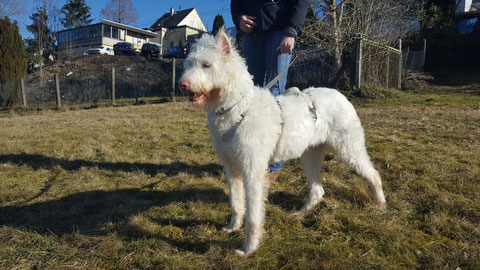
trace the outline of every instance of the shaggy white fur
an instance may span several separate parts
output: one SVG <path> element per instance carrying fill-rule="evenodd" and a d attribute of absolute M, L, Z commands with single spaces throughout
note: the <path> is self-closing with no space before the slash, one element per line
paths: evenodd
<path fill-rule="evenodd" d="M 184 63 L 185 71 L 179 82 L 180 88 L 189 93 L 191 101 L 195 106 L 206 110 L 212 143 L 220 161 L 223 165 L 230 192 L 231 223 L 222 229 L 229 233 L 241 228 L 246 212 L 246 239 L 241 250 L 236 250 L 239 255 L 248 255 L 257 249 L 262 236 L 265 213 L 265 202 L 268 185 L 266 174 L 269 163 L 300 157 L 309 182 L 310 190 L 307 202 L 298 213 L 303 214 L 310 210 L 321 201 L 324 193 L 321 181 L 321 164 L 327 152 L 332 151 L 367 179 L 373 190 L 377 203 L 384 208 L 386 203 L 379 174 L 373 167 L 365 147 L 364 134 L 360 121 L 351 103 L 337 90 L 325 88 L 309 88 L 302 92 L 310 96 L 315 108 L 316 119 L 310 110 L 304 96 L 294 91 L 281 95 L 276 99 L 268 90 L 254 86 L 251 76 L 248 72 L 245 62 L 231 46 L 231 42 L 221 30 L 217 37 L 205 36 L 198 40 Z"/>

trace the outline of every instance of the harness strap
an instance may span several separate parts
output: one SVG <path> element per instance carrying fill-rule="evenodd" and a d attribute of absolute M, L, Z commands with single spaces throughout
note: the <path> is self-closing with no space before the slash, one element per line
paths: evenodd
<path fill-rule="evenodd" d="M 316 111 L 315 112 L 315 107 L 311 98 L 309 95 L 302 92 L 300 90 L 298 87 L 292 87 L 285 90 L 288 91 L 293 92 L 302 96 L 307 104 L 312 115 L 316 122 L 317 118 Z"/>
<path fill-rule="evenodd" d="M 269 89 L 277 82 L 280 80 L 280 79 L 287 71 L 294 62 L 296 58 L 296 54 L 294 53 L 293 52 L 293 56 L 291 61 L 289 65 L 273 79 L 263 88 Z"/>

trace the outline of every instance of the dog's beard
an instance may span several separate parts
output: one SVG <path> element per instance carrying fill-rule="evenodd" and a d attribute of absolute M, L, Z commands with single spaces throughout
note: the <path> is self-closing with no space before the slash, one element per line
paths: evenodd
<path fill-rule="evenodd" d="M 189 92 L 189 100 L 195 108 L 204 109 L 208 108 L 215 103 L 218 99 L 220 90 L 216 88 L 210 90 L 204 91 L 206 90 L 195 91 Z"/>

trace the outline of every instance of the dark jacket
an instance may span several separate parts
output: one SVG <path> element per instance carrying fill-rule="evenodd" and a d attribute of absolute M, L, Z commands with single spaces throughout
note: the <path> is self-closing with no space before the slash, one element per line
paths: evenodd
<path fill-rule="evenodd" d="M 308 7 L 312 0 L 231 0 L 231 11 L 233 21 L 239 30 L 239 20 L 242 15 L 247 15 L 256 17 L 255 23 L 258 25 L 253 29 L 254 33 L 275 31 L 279 31 L 283 30 L 287 36 L 296 37 L 302 30 Z"/>

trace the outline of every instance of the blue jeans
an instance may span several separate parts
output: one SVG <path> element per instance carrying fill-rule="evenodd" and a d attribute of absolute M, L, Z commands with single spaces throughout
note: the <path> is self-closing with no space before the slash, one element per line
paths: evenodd
<path fill-rule="evenodd" d="M 284 36 L 284 31 L 276 31 L 276 32 L 260 34 L 243 34 L 242 52 L 244 57 L 245 57 L 249 73 L 254 76 L 254 84 L 261 86 L 264 86 L 272 80 L 281 72 L 289 66 L 292 56 L 291 54 L 279 54 L 279 48 Z M 285 91 L 288 73 L 288 70 L 271 88 L 270 90 L 274 96 L 281 94 Z M 283 162 L 273 164 L 269 165 L 270 171 L 280 171 L 282 166 Z"/>

